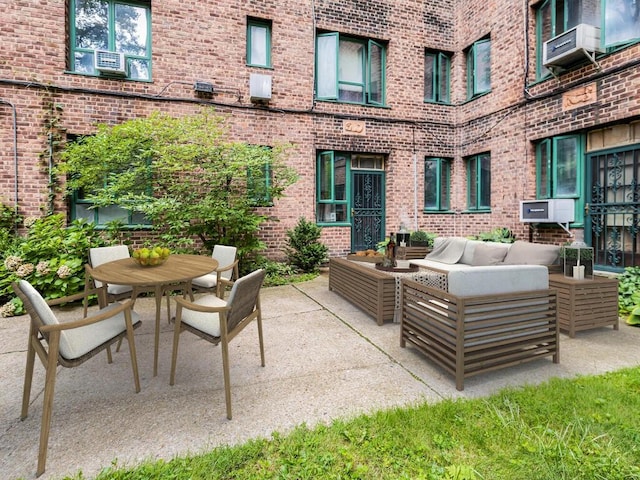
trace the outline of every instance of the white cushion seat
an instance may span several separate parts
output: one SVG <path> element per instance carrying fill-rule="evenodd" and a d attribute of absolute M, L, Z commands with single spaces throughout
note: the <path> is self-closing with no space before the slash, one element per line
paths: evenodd
<path fill-rule="evenodd" d="M 220 337 L 220 324 L 219 313 L 215 312 L 200 312 L 187 309 L 182 310 L 182 322 L 191 326 L 214 337 Z M 215 295 L 206 295 L 197 299 L 193 303 L 197 305 L 209 307 L 226 307 L 227 301 L 221 299 Z"/>
<path fill-rule="evenodd" d="M 60 353 L 64 358 L 71 360 L 79 358 L 126 330 L 124 313 L 120 312 L 112 317 L 96 323 L 72 329 L 60 331 Z M 21 281 L 20 286 L 37 311 L 45 325 L 55 325 L 60 323 L 49 306 L 39 293 L 27 281 Z M 98 314 L 113 310 L 118 307 L 120 303 L 114 303 L 96 312 Z M 131 311 L 133 326 L 140 322 L 139 316 L 135 311 Z"/>

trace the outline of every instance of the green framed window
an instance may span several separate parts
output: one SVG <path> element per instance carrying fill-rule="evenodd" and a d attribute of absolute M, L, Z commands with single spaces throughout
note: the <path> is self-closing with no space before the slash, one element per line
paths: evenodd
<path fill-rule="evenodd" d="M 490 156 L 488 153 L 484 153 L 466 158 L 467 176 L 467 207 L 468 211 L 490 211 L 491 203 L 491 179 Z"/>
<path fill-rule="evenodd" d="M 322 224 L 344 224 L 349 222 L 348 199 L 348 193 L 349 163 L 346 155 L 331 151 L 319 153 L 316 166 L 317 178 L 316 196 L 317 198 L 317 223 Z"/>
<path fill-rule="evenodd" d="M 602 46 L 611 51 L 619 47 L 640 41 L 640 2 L 636 0 L 543 0 L 536 9 L 537 78 L 543 78 L 550 75 L 550 71 L 542 65 L 544 42 L 549 40 L 582 23 L 599 27 L 600 31 Z"/>
<path fill-rule="evenodd" d="M 474 42 L 472 46 L 466 51 L 467 83 L 467 98 L 470 99 L 488 92 L 491 90 L 491 40 L 487 38 Z"/>
<path fill-rule="evenodd" d="M 247 64 L 252 66 L 270 68 L 272 67 L 271 58 L 271 46 L 272 24 L 270 21 L 250 18 L 247 21 L 247 50 L 246 52 Z"/>
<path fill-rule="evenodd" d="M 451 55 L 442 52 L 426 50 L 425 54 L 424 75 L 424 102 L 450 103 L 450 85 Z"/>
<path fill-rule="evenodd" d="M 134 80 L 151 81 L 151 12 L 150 1 L 86 0 L 70 0 L 70 54 L 69 65 L 72 72 L 88 75 L 113 75 Z"/>
<path fill-rule="evenodd" d="M 450 207 L 450 171 L 451 161 L 448 159 L 426 157 L 424 167 L 424 211 L 447 211 Z"/>
<path fill-rule="evenodd" d="M 330 100 L 342 102 L 377 105 L 385 105 L 385 80 L 386 48 L 381 43 L 371 40 L 348 37 L 335 32 L 331 33 L 318 34 L 316 40 L 316 98 L 323 100 Z"/>
<path fill-rule="evenodd" d="M 145 215 L 139 212 L 135 212 L 116 205 L 100 207 L 95 207 L 91 201 L 85 198 L 84 192 L 80 191 L 75 191 L 72 197 L 71 214 L 73 219 L 79 219 L 81 218 L 93 223 L 98 227 L 105 227 L 111 222 L 119 222 L 128 227 L 150 227 L 151 223 Z"/>
<path fill-rule="evenodd" d="M 267 160 L 263 165 L 247 169 L 247 190 L 251 203 L 255 206 L 273 206 L 273 201 L 271 191 L 273 181 L 271 165 Z"/>
<path fill-rule="evenodd" d="M 602 0 L 602 7 L 604 11 L 603 21 L 602 38 L 603 46 L 609 49 L 614 49 L 619 46 L 623 46 L 640 41 L 640 1 L 636 0 L 617 1 L 607 0 Z"/>
<path fill-rule="evenodd" d="M 575 224 L 582 224 L 584 220 L 583 209 L 584 199 L 583 190 L 585 166 L 584 153 L 584 137 L 580 135 L 567 135 L 544 139 L 536 145 L 536 180 L 537 198 L 541 199 L 556 198 L 575 198 Z"/>

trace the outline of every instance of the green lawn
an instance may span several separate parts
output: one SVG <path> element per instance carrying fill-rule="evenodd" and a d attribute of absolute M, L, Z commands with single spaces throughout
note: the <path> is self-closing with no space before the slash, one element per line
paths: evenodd
<path fill-rule="evenodd" d="M 538 480 L 578 479 L 593 480 L 640 479 L 640 366 L 604 375 L 567 380 L 555 379 L 543 385 L 508 389 L 484 399 L 446 401 L 390 410 L 313 428 L 302 425 L 287 435 L 274 433 L 270 439 L 257 439 L 235 447 L 219 447 L 208 454 L 143 464 L 132 470 L 120 470 L 115 467 L 107 467 L 97 478 L 102 480 L 145 479 L 421 479 L 507 479 Z M 85 479 L 82 473 L 66 479 Z"/>

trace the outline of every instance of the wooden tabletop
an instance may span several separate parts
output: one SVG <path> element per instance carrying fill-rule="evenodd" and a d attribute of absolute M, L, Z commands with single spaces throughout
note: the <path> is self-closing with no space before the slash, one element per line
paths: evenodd
<path fill-rule="evenodd" d="M 132 258 L 128 258 L 109 262 L 99 265 L 93 269 L 92 275 L 96 280 L 110 284 L 140 286 L 148 286 L 184 282 L 212 272 L 218 268 L 218 261 L 208 256 L 180 254 L 171 254 L 162 265 L 152 266 L 141 266 Z"/>

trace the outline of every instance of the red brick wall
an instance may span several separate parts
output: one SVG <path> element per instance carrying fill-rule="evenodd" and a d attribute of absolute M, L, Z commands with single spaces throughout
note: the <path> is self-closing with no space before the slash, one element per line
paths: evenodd
<path fill-rule="evenodd" d="M 96 78 L 66 73 L 67 44 L 66 1 L 3 2 L 0 11 L 3 22 L 3 46 L 0 56 L 0 99 L 16 106 L 18 126 L 18 173 L 14 169 L 12 108 L 0 101 L 0 199 L 13 206 L 17 178 L 19 211 L 26 216 L 38 215 L 48 206 L 47 139 L 45 123 L 52 105 L 58 105 L 59 132 L 73 134 L 92 133 L 97 122 L 116 123 L 159 110 L 179 116 L 196 111 L 201 104 L 210 104 L 229 117 L 231 137 L 256 144 L 293 143 L 288 160 L 301 177 L 274 206 L 263 210 L 274 219 L 261 230 L 271 257 L 282 257 L 285 234 L 302 217 L 315 218 L 315 155 L 320 149 L 386 154 L 386 232 L 397 230 L 401 220 L 417 221 L 418 227 L 443 235 L 469 235 L 504 226 L 511 229 L 521 238 L 560 243 L 569 237 L 559 227 L 531 229 L 518 221 L 518 201 L 535 197 L 535 159 L 532 141 L 554 135 L 584 131 L 632 119 L 640 114 L 640 96 L 627 94 L 638 91 L 640 74 L 637 66 L 616 71 L 617 67 L 638 57 L 640 47 L 634 46 L 601 59 L 599 72 L 592 64 L 535 84 L 535 30 L 533 10 L 528 13 L 528 51 L 524 40 L 525 8 L 511 0 L 476 0 L 407 2 L 398 0 L 358 2 L 295 0 L 248 2 L 233 0 L 167 0 L 152 3 L 152 83 Z M 314 101 L 314 28 L 380 40 L 388 44 L 386 108 Z M 423 160 L 427 155 L 452 158 L 452 214 L 423 214 Z M 423 103 L 423 56 L 425 47 L 453 52 L 452 105 L 436 105 Z M 466 175 L 464 157 L 490 151 L 492 170 L 491 214 L 466 214 Z M 465 48 L 489 34 L 492 42 L 492 92 L 474 100 L 466 100 Z M 246 66 L 245 33 L 247 16 L 271 20 L 273 28 L 271 70 Z M 598 83 L 598 103 L 563 113 L 561 93 L 590 80 Z M 273 76 L 272 100 L 266 107 L 253 105 L 249 100 L 249 74 L 259 72 Z M 344 254 L 351 248 L 349 227 L 323 228 L 323 240 L 329 245 L 331 254 Z M 344 135 L 342 128 L 344 118 L 365 121 L 366 136 Z M 192 84 L 197 80 L 213 82 L 216 94 L 210 99 L 195 96 Z M 418 212 L 414 211 L 414 162 L 417 168 Z M 59 195 L 54 204 L 56 210 L 66 210 Z"/>

